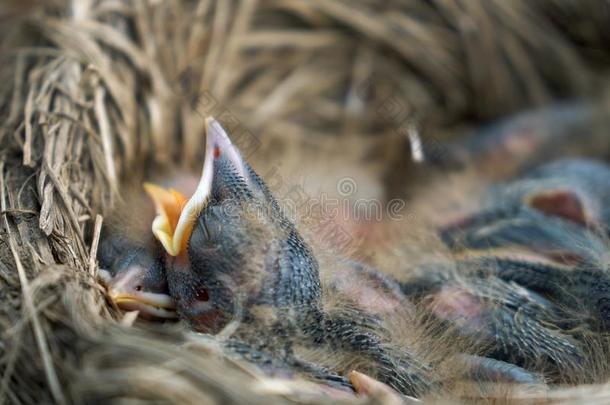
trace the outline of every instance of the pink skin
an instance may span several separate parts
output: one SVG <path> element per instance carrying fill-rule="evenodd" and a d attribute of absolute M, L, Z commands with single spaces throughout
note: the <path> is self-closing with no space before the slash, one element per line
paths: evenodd
<path fill-rule="evenodd" d="M 390 315 L 398 310 L 403 311 L 408 310 L 409 304 L 400 290 L 399 287 L 394 285 L 392 281 L 386 280 L 382 273 L 377 274 L 375 269 L 365 270 L 360 270 L 350 266 L 344 266 L 336 270 L 333 275 L 332 286 L 342 293 L 351 298 L 357 306 L 365 312 L 381 316 Z"/>
<path fill-rule="evenodd" d="M 435 315 L 444 320 L 454 322 L 472 332 L 476 332 L 484 327 L 484 315 L 481 304 L 478 299 L 468 292 L 460 288 L 453 286 L 443 286 L 439 292 L 434 295 L 431 307 Z"/>

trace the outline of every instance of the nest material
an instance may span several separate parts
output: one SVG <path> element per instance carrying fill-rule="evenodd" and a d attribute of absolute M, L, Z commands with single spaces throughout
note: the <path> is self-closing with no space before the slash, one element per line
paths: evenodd
<path fill-rule="evenodd" d="M 213 115 L 250 147 L 249 158 L 263 166 L 271 154 L 303 164 L 297 155 L 302 149 L 342 157 L 337 165 L 366 165 L 378 180 L 405 163 L 408 141 L 396 130 L 407 122 L 442 139 L 443 131 L 563 97 L 595 96 L 605 86 L 610 29 L 607 1 L 460 1 L 456 2 L 344 0 L 204 1 L 76 1 L 28 8 L 28 3 L 7 2 L 3 7 L 3 29 L 0 112 L 0 223 L 0 400 L 12 403 L 73 402 L 112 399 L 133 399 L 188 403 L 229 400 L 241 403 L 287 402 L 287 395 L 270 395 L 275 389 L 244 367 L 217 359 L 214 341 L 191 336 L 176 329 L 123 327 L 131 322 L 109 305 L 96 279 L 95 251 L 104 215 L 120 194 L 120 179 L 179 160 L 186 167 L 196 166 L 201 155 L 204 116 Z M 555 394 L 564 400 L 591 394 L 604 403 L 608 390 L 584 387 Z"/>

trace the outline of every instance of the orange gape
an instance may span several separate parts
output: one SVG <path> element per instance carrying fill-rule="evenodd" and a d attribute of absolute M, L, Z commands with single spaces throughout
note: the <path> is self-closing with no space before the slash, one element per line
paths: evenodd
<path fill-rule="evenodd" d="M 171 233 L 174 233 L 181 213 L 184 206 L 188 200 L 183 194 L 172 188 L 167 190 L 161 187 L 151 183 L 144 183 L 144 188 L 154 202 L 157 213 L 165 216 L 170 226 Z"/>
<path fill-rule="evenodd" d="M 188 200 L 185 196 L 173 188 L 165 189 L 159 186 L 149 183 L 145 183 L 144 188 L 153 201 L 157 213 L 157 217 L 153 223 L 153 232 L 158 238 L 160 233 L 165 235 L 166 243 L 173 245 L 173 239 L 176 234 L 176 231 L 181 215 Z M 184 234 L 182 233 L 178 251 L 173 255 L 180 255 L 186 246 L 191 234 L 193 224 L 189 221 L 186 225 Z"/>

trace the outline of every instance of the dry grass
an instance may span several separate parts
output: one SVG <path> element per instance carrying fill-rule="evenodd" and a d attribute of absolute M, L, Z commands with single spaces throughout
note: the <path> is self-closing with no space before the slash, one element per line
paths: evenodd
<path fill-rule="evenodd" d="M 120 180 L 180 161 L 181 167 L 198 167 L 205 115 L 213 114 L 252 148 L 251 160 L 262 173 L 282 162 L 287 173 L 307 162 L 314 180 L 318 173 L 357 173 L 358 184 L 373 184 L 363 191 L 385 195 L 408 164 L 408 139 L 396 131 L 409 123 L 425 137 L 444 139 L 459 128 L 561 97 L 599 96 L 607 85 L 609 21 L 607 1 L 426 1 L 320 0 L 166 1 L 77 0 L 30 6 L 28 2 L 7 2 L 0 7 L 3 41 L 0 92 L 0 333 L 0 403 L 80 402 L 129 399 L 196 404 L 211 400 L 247 403 L 292 402 L 287 395 L 268 396 L 269 387 L 247 369 L 215 358 L 215 343 L 174 329 L 124 326 L 121 314 L 109 306 L 97 281 L 94 254 L 102 218 L 120 195 Z M 604 404 L 610 391 L 601 386 L 554 392 L 549 398 L 566 403 L 590 394 Z"/>

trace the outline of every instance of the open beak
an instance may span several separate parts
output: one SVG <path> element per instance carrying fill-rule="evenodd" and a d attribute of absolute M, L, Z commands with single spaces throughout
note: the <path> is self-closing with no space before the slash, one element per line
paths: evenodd
<path fill-rule="evenodd" d="M 180 217 L 188 200 L 185 196 L 173 189 L 166 189 L 150 183 L 145 183 L 144 188 L 154 202 L 157 215 L 153 221 L 152 230 L 156 238 L 160 241 L 164 248 L 170 255 L 175 256 L 179 254 L 185 248 L 192 229 L 192 223 L 189 228 L 182 225 L 180 233 L 177 232 Z"/>
<path fill-rule="evenodd" d="M 144 270 L 141 266 L 133 265 L 124 272 L 112 277 L 108 271 L 104 270 L 100 270 L 100 277 L 107 287 L 108 297 L 120 308 L 127 311 L 139 310 L 141 316 L 146 318 L 173 319 L 177 318 L 175 304 L 172 298 L 168 294 L 146 291 L 142 286 L 141 276 Z"/>
<path fill-rule="evenodd" d="M 177 191 L 172 189 L 167 190 L 161 187 L 148 183 L 144 185 L 145 189 L 154 202 L 157 213 L 152 226 L 153 233 L 160 242 L 168 254 L 172 256 L 177 256 L 185 253 L 194 225 L 202 210 L 206 207 L 211 195 L 215 161 L 222 156 L 234 162 L 239 175 L 247 179 L 240 153 L 230 140 L 223 128 L 214 118 L 208 117 L 206 121 L 206 147 L 202 175 L 194 194 L 188 199 Z"/>

